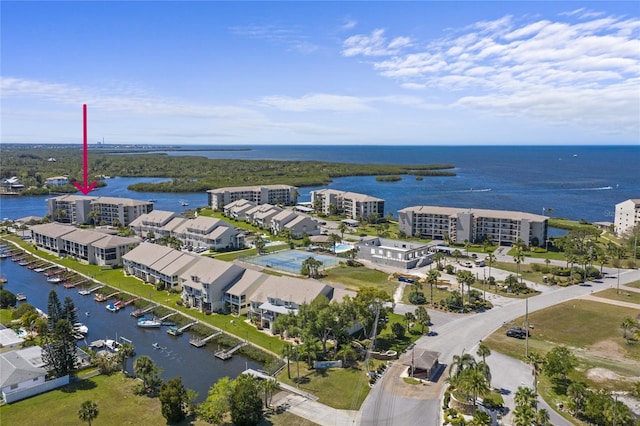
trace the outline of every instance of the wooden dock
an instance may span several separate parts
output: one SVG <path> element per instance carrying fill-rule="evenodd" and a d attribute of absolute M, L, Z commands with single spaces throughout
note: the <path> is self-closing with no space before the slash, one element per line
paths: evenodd
<path fill-rule="evenodd" d="M 136 310 L 131 312 L 130 315 L 137 318 L 141 317 L 146 313 L 152 310 L 158 306 L 159 305 L 153 304 L 151 304 L 145 308 Z"/>
<path fill-rule="evenodd" d="M 120 293 L 120 290 L 109 295 L 107 295 L 97 294 L 94 298 L 94 300 L 99 302 L 103 302 L 115 296 Z"/>
<path fill-rule="evenodd" d="M 217 332 L 203 339 L 199 339 L 195 338 L 190 340 L 190 344 L 198 348 L 205 346 L 208 341 L 222 334 L 222 330 Z"/>
<path fill-rule="evenodd" d="M 133 303 L 140 298 L 137 297 L 137 296 L 123 303 L 123 307 L 126 306 L 127 306 Z"/>
<path fill-rule="evenodd" d="M 99 289 L 104 287 L 104 285 L 99 285 L 95 287 L 88 290 L 80 290 L 78 293 L 82 295 L 89 295 L 95 291 Z"/>
<path fill-rule="evenodd" d="M 234 353 L 241 348 L 249 344 L 245 341 L 226 351 L 224 350 L 217 351 L 214 355 L 218 358 L 223 360 L 227 360 L 231 358 L 233 354 Z"/>

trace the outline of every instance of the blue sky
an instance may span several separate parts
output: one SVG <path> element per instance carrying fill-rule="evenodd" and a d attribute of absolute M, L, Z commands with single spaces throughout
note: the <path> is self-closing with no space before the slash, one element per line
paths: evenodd
<path fill-rule="evenodd" d="M 125 143 L 242 145 L 247 144 L 421 144 L 425 145 L 522 144 L 640 144 L 640 7 L 633 1 L 444 2 L 23 2 L 1 1 L 2 143 L 82 143 L 82 103 L 89 105 L 89 142 Z"/>

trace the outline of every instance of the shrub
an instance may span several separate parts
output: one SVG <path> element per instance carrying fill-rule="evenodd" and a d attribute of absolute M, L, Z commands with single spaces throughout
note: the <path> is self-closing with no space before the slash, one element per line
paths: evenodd
<path fill-rule="evenodd" d="M 423 292 L 415 291 L 413 291 L 409 293 L 408 298 L 411 304 L 417 305 L 421 305 L 425 303 L 426 299 Z"/>

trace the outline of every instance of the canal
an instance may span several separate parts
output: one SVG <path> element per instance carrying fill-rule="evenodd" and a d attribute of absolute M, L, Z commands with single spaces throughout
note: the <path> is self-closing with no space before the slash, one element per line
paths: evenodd
<path fill-rule="evenodd" d="M 27 302 L 46 312 L 49 292 L 55 289 L 61 302 L 69 295 L 78 309 L 78 319 L 88 327 L 87 342 L 102 339 L 118 339 L 123 337 L 132 341 L 136 351 L 136 356 L 128 361 L 128 371 L 132 373 L 134 360 L 141 355 L 148 355 L 162 370 L 161 378 L 165 381 L 180 376 L 185 387 L 198 392 L 197 403 L 206 399 L 208 389 L 219 379 L 226 376 L 234 378 L 247 368 L 262 369 L 261 365 L 237 353 L 231 359 L 224 361 L 214 357 L 214 352 L 219 349 L 214 342 L 209 342 L 204 348 L 196 348 L 189 344 L 190 333 L 186 332 L 180 336 L 175 337 L 166 333 L 167 326 L 157 329 L 146 329 L 137 327 L 135 318 L 129 314 L 135 307 L 129 306 L 115 313 L 105 310 L 106 303 L 94 302 L 93 295 L 85 296 L 78 294 L 78 288 L 65 289 L 61 284 L 48 283 L 44 274 L 35 272 L 8 259 L 0 259 L 0 274 L 9 280 L 4 288 L 15 294 L 22 293 L 27 296 Z M 157 342 L 161 349 L 155 349 L 153 344 Z M 79 346 L 83 346 L 85 342 L 79 341 Z"/>

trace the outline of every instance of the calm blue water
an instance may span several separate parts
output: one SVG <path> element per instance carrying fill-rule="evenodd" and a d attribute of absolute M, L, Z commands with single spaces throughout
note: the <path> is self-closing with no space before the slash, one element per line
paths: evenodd
<path fill-rule="evenodd" d="M 134 359 L 141 355 L 148 355 L 163 370 L 162 377 L 164 381 L 180 376 L 185 387 L 199 392 L 198 402 L 206 400 L 208 389 L 220 378 L 226 376 L 235 377 L 247 368 L 261 369 L 260 365 L 237 354 L 229 360 L 223 361 L 215 358 L 214 353 L 218 348 L 213 342 L 199 349 L 189 345 L 190 334 L 186 333 L 177 337 L 167 334 L 165 328 L 157 329 L 142 329 L 137 327 L 135 318 L 129 315 L 134 307 L 128 307 L 116 313 L 111 313 L 105 309 L 106 303 L 95 302 L 92 296 L 80 296 L 77 289 L 65 289 L 62 285 L 49 283 L 43 274 L 35 272 L 8 259 L 2 259 L 0 263 L 0 273 L 8 279 L 5 288 L 14 293 L 24 293 L 27 297 L 27 302 L 46 312 L 49 292 L 54 289 L 62 302 L 66 296 L 71 297 L 78 308 L 78 319 L 90 328 L 87 337 L 88 342 L 106 338 L 115 339 L 122 337 L 132 340 L 136 350 L 136 357 L 128 361 L 128 370 L 132 372 Z M 152 345 L 156 342 L 165 349 L 155 350 Z M 198 368 L 188 368 L 194 366 Z"/>
<path fill-rule="evenodd" d="M 189 151 L 188 147 L 179 152 L 169 151 L 168 155 L 198 155 L 210 158 L 308 160 L 354 163 L 420 164 L 447 163 L 455 165 L 457 177 L 425 177 L 422 182 L 409 175 L 399 182 L 377 182 L 374 177 L 349 177 L 336 179 L 326 187 L 368 194 L 384 199 L 386 212 L 396 216 L 399 209 L 417 205 L 430 205 L 511 210 L 542 214 L 543 209 L 552 208 L 551 216 L 577 220 L 584 218 L 589 221 L 613 221 L 615 204 L 630 198 L 640 198 L 640 146 L 532 147 L 470 146 L 463 147 L 427 146 L 300 146 L 250 146 L 248 151 Z M 158 181 L 152 178 L 117 178 L 107 180 L 108 186 L 94 193 L 146 200 L 157 199 L 156 209 L 178 211 L 182 209 L 179 201 L 186 200 L 193 207 L 206 205 L 207 194 L 170 194 L 136 193 L 125 188 L 132 183 Z M 46 214 L 45 197 L 0 198 L 0 217 L 13 219 L 30 215 L 40 216 Z M 300 188 L 301 201 L 309 201 L 311 191 L 322 187 Z"/>

